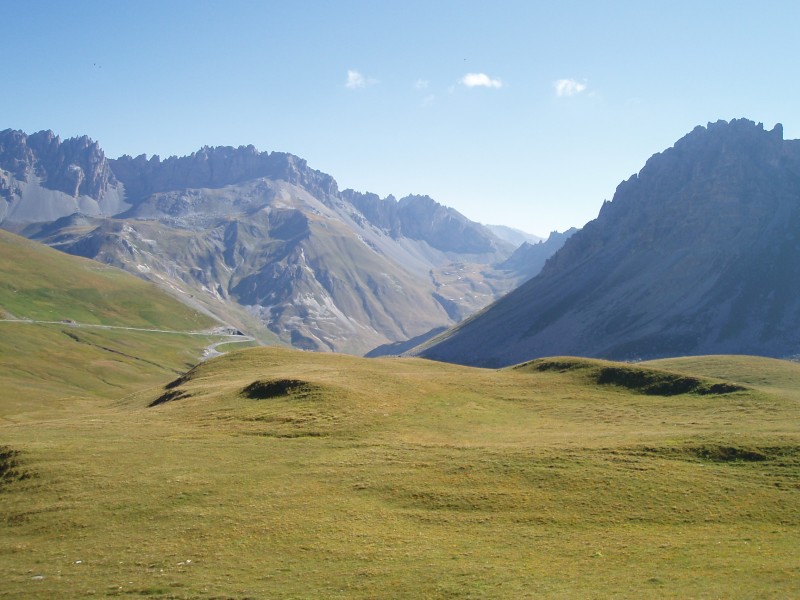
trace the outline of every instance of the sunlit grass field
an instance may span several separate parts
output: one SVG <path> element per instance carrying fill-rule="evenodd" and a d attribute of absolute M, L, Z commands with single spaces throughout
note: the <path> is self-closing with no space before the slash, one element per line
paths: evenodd
<path fill-rule="evenodd" d="M 498 372 L 413 359 L 369 359 L 230 344 L 219 347 L 230 354 L 196 365 L 205 346 L 224 338 L 189 333 L 213 323 L 143 282 L 103 265 L 70 257 L 0 231 L 0 311 L 16 321 L 0 323 L 0 598 L 142 597 L 168 599 L 361 598 L 800 598 L 800 364 L 753 357 L 692 357 L 632 365 L 571 358 L 543 359 Z M 169 330 L 173 333 L 85 327 L 83 323 Z"/>
<path fill-rule="evenodd" d="M 156 383 L 185 370 L 198 361 L 204 347 L 221 337 L 188 334 L 220 323 L 184 305 L 152 284 L 138 279 L 118 269 L 89 260 L 61 253 L 43 245 L 0 230 L 0 318 L 8 320 L 0 323 L 0 419 L 20 419 L 24 413 L 42 411 L 51 417 L 57 414 L 80 415 L 79 406 L 89 399 L 112 398 L 147 384 Z M 168 330 L 173 333 L 134 330 L 125 328 L 148 330 Z"/>
<path fill-rule="evenodd" d="M 498 372 L 411 359 L 366 359 L 265 348 L 238 350 L 201 364 L 182 377 L 164 372 L 158 383 L 129 381 L 118 394 L 104 387 L 66 411 L 58 398 L 28 410 L 6 394 L 0 431 L 7 471 L 0 489 L 0 598 L 148 597 L 153 598 L 779 598 L 800 597 L 800 364 L 747 357 L 706 357 L 632 365 L 575 359 L 546 359 Z"/>
<path fill-rule="evenodd" d="M 190 331 L 218 324 L 208 317 L 186 307 L 153 285 L 120 270 L 94 261 L 61 253 L 41 244 L 0 230 L 0 318 L 12 317 L 48 321 L 70 320 L 82 323 Z"/>

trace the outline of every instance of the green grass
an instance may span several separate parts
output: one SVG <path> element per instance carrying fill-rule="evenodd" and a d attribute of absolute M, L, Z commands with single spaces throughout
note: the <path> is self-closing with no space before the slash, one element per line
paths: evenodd
<path fill-rule="evenodd" d="M 651 361 L 641 364 L 658 368 L 678 370 L 684 373 L 705 377 L 715 377 L 744 385 L 755 386 L 779 394 L 790 391 L 796 386 L 800 372 L 800 363 L 789 361 L 778 361 L 767 358 L 744 356 L 702 356 L 698 357 L 686 357 Z"/>
<path fill-rule="evenodd" d="M 498 371 L 466 368 L 414 359 L 367 359 L 260 348 L 235 352 L 201 364 L 180 378 L 163 372 L 160 385 L 78 404 L 76 410 L 50 415 L 17 413 L 0 425 L 0 436 L 19 476 L 0 486 L 0 598 L 148 597 L 153 598 L 789 598 L 800 594 L 797 542 L 800 531 L 800 374 L 793 363 L 742 357 L 713 357 L 642 366 L 564 359 Z M 692 385 L 666 395 L 650 392 L 688 379 Z M 707 386 L 736 383 L 739 388 L 717 394 Z"/>
<path fill-rule="evenodd" d="M 48 416 L 58 413 L 73 414 L 77 404 L 104 399 L 116 398 L 133 390 L 157 384 L 187 369 L 196 363 L 204 348 L 216 338 L 209 336 L 82 328 L 60 325 L 43 325 L 20 322 L 0 324 L 0 383 L 4 397 L 0 405 L 0 418 L 19 418 L 20 413 L 44 411 Z"/>
<path fill-rule="evenodd" d="M 216 322 L 182 304 L 153 285 L 114 268 L 92 261 L 60 253 L 45 246 L 0 230 L 0 315 L 18 320 L 0 322 L 0 383 L 4 400 L 0 404 L 0 419 L 21 419 L 20 415 L 41 412 L 46 415 L 76 414 L 100 400 L 116 398 L 133 390 L 162 382 L 196 363 L 205 347 L 217 338 L 179 333 L 211 327 Z M 82 326 L 83 324 L 177 331 L 178 333 L 161 333 Z M 29 321 L 53 321 L 48 324 Z"/>
<path fill-rule="evenodd" d="M 514 370 L 524 372 L 539 372 L 550 371 L 579 373 L 587 383 L 620 387 L 646 395 L 665 396 L 673 396 L 687 394 L 721 394 L 747 390 L 747 387 L 718 379 L 712 379 L 706 375 L 701 377 L 693 376 L 660 368 L 654 368 L 640 364 L 634 365 L 601 360 L 570 357 L 556 357 L 535 360 L 511 367 Z"/>
<path fill-rule="evenodd" d="M 190 331 L 209 327 L 218 324 L 208 317 L 190 309 L 153 285 L 115 268 L 93 261 L 61 253 L 43 245 L 0 230 L 0 313 L 22 319 L 57 321 L 68 320 L 84 323 Z"/>

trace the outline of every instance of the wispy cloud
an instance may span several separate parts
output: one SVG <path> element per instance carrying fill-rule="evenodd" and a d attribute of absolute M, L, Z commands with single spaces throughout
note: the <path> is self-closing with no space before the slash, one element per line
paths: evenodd
<path fill-rule="evenodd" d="M 468 73 L 459 81 L 465 86 L 470 88 L 477 87 L 496 88 L 500 88 L 504 85 L 500 79 L 494 79 L 483 73 Z"/>
<path fill-rule="evenodd" d="M 378 82 L 374 79 L 366 78 L 363 74 L 356 70 L 348 70 L 345 87 L 349 89 L 361 89 L 374 84 Z"/>
<path fill-rule="evenodd" d="M 414 84 L 414 88 L 418 90 L 423 90 L 428 89 L 429 85 L 429 81 L 421 79 L 418 79 Z"/>
<path fill-rule="evenodd" d="M 573 79 L 560 79 L 555 81 L 553 85 L 557 96 L 560 97 L 577 95 L 583 92 L 587 89 L 587 84 Z"/>

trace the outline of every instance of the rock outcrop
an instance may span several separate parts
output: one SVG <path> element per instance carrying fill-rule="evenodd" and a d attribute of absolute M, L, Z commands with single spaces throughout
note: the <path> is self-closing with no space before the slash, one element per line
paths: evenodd
<path fill-rule="evenodd" d="M 87 196 L 96 200 L 101 200 L 110 187 L 114 187 L 117 182 L 99 145 L 86 136 L 71 138 L 63 141 L 51 131 L 40 131 L 29 136 L 19 131 L 8 129 L 0 132 L 0 168 L 11 174 L 18 180 L 28 182 L 33 177 L 40 178 L 43 186 L 52 190 L 60 191 L 72 197 Z M 6 187 L 5 192 L 6 198 L 11 190 Z"/>
<path fill-rule="evenodd" d="M 152 194 L 185 189 L 218 188 L 259 178 L 281 180 L 302 187 L 314 195 L 327 196 L 338 194 L 336 181 L 330 176 L 308 167 L 306 161 L 290 154 L 278 152 L 260 152 L 250 145 L 237 147 L 206 147 L 185 157 L 172 157 L 162 160 L 156 155 L 148 159 L 145 154 L 133 158 L 126 155 L 109 162 L 115 174 L 125 185 L 129 200 L 135 204 Z"/>

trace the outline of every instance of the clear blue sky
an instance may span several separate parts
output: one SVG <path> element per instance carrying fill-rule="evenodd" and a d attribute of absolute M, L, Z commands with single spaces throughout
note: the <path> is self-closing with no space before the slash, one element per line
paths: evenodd
<path fill-rule="evenodd" d="M 0 58 L 0 129 L 52 130 L 64 137 L 85 134 L 100 142 L 107 155 L 186 155 L 204 145 L 254 145 L 261 150 L 292 152 L 338 180 L 340 186 L 387 195 L 426 194 L 477 221 L 515 226 L 540 235 L 582 224 L 595 217 L 604 199 L 611 199 L 617 184 L 639 170 L 649 156 L 668 147 L 698 124 L 744 116 L 770 127 L 781 121 L 787 138 L 800 138 L 800 1 L 585 2 L 356 1 L 73 1 L 0 0 Z"/>

